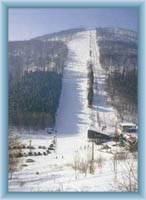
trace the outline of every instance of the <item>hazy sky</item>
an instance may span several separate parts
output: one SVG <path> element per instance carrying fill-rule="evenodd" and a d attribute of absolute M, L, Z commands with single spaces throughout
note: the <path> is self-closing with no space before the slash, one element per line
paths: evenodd
<path fill-rule="evenodd" d="M 15 9 L 9 9 L 9 40 L 25 40 L 41 35 L 58 31 L 71 28 L 80 27 L 107 27 L 120 27 L 138 31 L 138 9 L 136 8 L 80 8 L 76 8 L 72 9 L 68 8 L 52 8 L 42 9 L 38 8 L 34 9 L 29 8 L 23 9 L 17 8 Z"/>

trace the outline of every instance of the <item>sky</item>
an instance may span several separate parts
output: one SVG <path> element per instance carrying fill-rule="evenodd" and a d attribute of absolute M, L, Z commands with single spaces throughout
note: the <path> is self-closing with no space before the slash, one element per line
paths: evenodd
<path fill-rule="evenodd" d="M 138 21 L 139 15 L 138 8 L 41 8 L 33 8 L 35 9 L 29 8 L 9 8 L 8 28 L 9 30 L 9 40 L 13 41 L 14 40 L 27 40 L 32 38 L 38 36 L 67 29 L 79 27 L 86 27 L 90 28 L 95 27 L 119 27 L 128 29 L 133 30 L 138 32 Z"/>

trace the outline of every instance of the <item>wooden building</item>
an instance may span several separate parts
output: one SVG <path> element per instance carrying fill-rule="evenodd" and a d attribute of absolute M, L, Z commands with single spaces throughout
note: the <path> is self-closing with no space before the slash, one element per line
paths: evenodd
<path fill-rule="evenodd" d="M 93 141 L 97 144 L 101 144 L 112 140 L 112 137 L 104 133 L 92 130 L 88 130 L 88 137 L 89 141 Z"/>

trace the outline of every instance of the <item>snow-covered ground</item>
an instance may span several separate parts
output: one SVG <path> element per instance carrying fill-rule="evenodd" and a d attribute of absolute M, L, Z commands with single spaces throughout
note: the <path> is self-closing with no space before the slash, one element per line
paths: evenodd
<path fill-rule="evenodd" d="M 92 149 L 90 143 L 86 146 L 78 148 L 77 147 L 75 152 L 71 151 L 70 147 L 72 143 L 80 145 L 80 139 L 74 136 L 75 137 L 71 137 L 59 138 L 57 144 L 57 151 L 52 151 L 52 153 L 46 156 L 43 155 L 39 156 L 32 156 L 24 157 L 19 170 L 13 174 L 13 178 L 9 180 L 9 191 L 31 191 L 29 192 L 38 191 L 68 191 L 79 191 L 77 192 L 86 191 L 118 191 L 120 190 L 118 186 L 125 181 L 129 172 L 129 167 L 134 166 L 134 170 L 136 170 L 136 160 L 129 153 L 128 159 L 114 163 L 113 157 L 115 152 L 120 152 L 125 149 L 118 147 L 116 147 L 114 142 L 110 142 L 108 145 L 112 148 L 108 150 L 102 148 L 102 146 L 95 146 L 95 156 L 94 154 L 95 162 L 94 164 L 95 170 L 94 174 L 89 173 L 89 168 L 86 174 L 78 170 L 75 172 L 73 166 L 77 157 L 78 162 L 83 161 L 81 162 L 88 163 L 89 160 L 90 162 Z M 47 137 L 41 138 L 32 139 L 32 146 L 36 147 L 32 152 L 42 152 L 45 150 L 41 150 L 37 147 L 41 145 L 48 147 L 51 142 L 51 138 Z M 23 140 L 23 144 L 29 145 L 30 135 L 27 139 L 26 136 Z M 31 159 L 35 162 L 28 163 L 26 159 Z M 58 143 L 60 146 L 59 148 Z"/>
<path fill-rule="evenodd" d="M 109 143 L 110 148 L 106 150 L 102 148 L 102 146 L 94 146 L 95 158 L 95 171 L 93 174 L 89 173 L 89 167 L 91 159 L 92 145 L 87 139 L 87 132 L 89 128 L 99 129 L 102 125 L 106 125 L 110 131 L 114 124 L 115 112 L 107 103 L 106 98 L 106 94 L 104 90 L 104 85 L 105 75 L 99 63 L 99 50 L 96 41 L 96 34 L 95 30 L 77 33 L 76 36 L 68 43 L 69 53 L 68 58 L 66 62 L 66 66 L 64 70 L 63 81 L 63 87 L 56 119 L 57 141 L 56 150 L 51 152 L 51 154 L 38 156 L 25 157 L 23 160 L 23 167 L 13 174 L 13 179 L 9 180 L 9 191 L 119 191 L 118 185 L 119 181 L 123 181 L 122 175 L 128 172 L 125 168 L 125 161 L 118 161 L 118 164 L 116 165 L 117 173 L 115 173 L 115 165 L 113 161 L 114 153 L 120 151 L 125 151 L 122 148 L 115 146 L 115 143 Z M 95 76 L 94 91 L 97 86 L 97 92 L 94 96 L 94 105 L 92 109 L 88 108 L 87 95 L 87 63 L 89 59 L 93 59 Z M 52 140 L 51 136 L 38 136 L 40 135 L 33 136 L 29 135 L 24 137 L 23 134 L 21 137 L 24 144 L 28 145 L 31 138 L 32 140 L 32 144 L 36 149 L 32 151 L 43 151 L 38 148 L 39 145 L 48 147 Z M 82 163 L 89 163 L 87 173 L 86 175 L 79 170 L 75 171 L 73 167 L 76 161 Z M 89 51 L 90 53 L 90 47 L 93 52 L 93 58 L 90 58 Z M 28 157 L 35 161 L 31 163 L 27 162 Z M 134 159 L 132 159 L 132 163 L 136 163 Z M 97 110 L 99 115 L 97 118 Z M 99 121 L 101 122 L 101 126 L 99 125 Z"/>
<path fill-rule="evenodd" d="M 87 32 L 83 32 L 77 33 L 73 40 L 70 41 L 68 45 L 69 51 L 68 60 L 67 58 L 66 66 L 64 70 L 63 80 L 62 93 L 56 119 L 56 129 L 58 133 L 58 135 L 64 135 L 69 136 L 77 134 L 85 134 L 87 131 L 89 127 L 90 123 L 90 114 L 89 109 L 87 105 L 87 62 L 89 59 L 89 46 L 90 38 L 89 31 L 85 31 Z"/>
<path fill-rule="evenodd" d="M 91 57 L 91 62 L 93 63 L 94 79 L 94 94 L 92 112 L 92 121 L 91 128 L 97 130 L 102 131 L 102 127 L 104 126 L 108 127 L 103 131 L 106 132 L 108 134 L 113 134 L 114 132 L 114 128 L 117 121 L 117 115 L 116 110 L 114 110 L 112 106 L 108 104 L 108 96 L 105 90 L 105 83 L 106 75 L 104 70 L 101 66 L 99 57 L 100 55 L 99 54 L 98 37 L 96 37 L 96 31 L 92 30 L 90 33 L 90 47 L 92 52 Z"/>

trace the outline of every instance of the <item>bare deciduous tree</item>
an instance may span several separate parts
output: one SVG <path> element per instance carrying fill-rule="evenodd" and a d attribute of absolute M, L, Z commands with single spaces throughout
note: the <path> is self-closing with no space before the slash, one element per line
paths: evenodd
<path fill-rule="evenodd" d="M 127 192 L 137 192 L 138 190 L 138 176 L 137 165 L 137 161 L 134 156 L 133 154 L 132 158 L 130 155 L 130 158 L 123 157 L 123 155 L 119 157 L 116 155 L 113 160 L 114 172 L 114 178 L 116 185 L 116 189 L 117 187 L 118 191 Z"/>
<path fill-rule="evenodd" d="M 8 150 L 9 156 L 9 171 L 10 179 L 12 179 L 13 172 L 15 172 L 19 167 L 21 162 L 21 158 L 19 158 L 19 154 L 20 155 L 22 150 L 21 149 L 21 144 L 19 138 L 10 133 L 9 136 L 9 152 Z"/>

